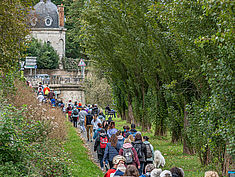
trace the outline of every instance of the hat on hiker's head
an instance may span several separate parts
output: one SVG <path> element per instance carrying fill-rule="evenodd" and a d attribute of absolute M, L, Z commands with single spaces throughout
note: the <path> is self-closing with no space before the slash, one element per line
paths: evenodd
<path fill-rule="evenodd" d="M 118 155 L 114 157 L 113 160 L 113 164 L 117 164 L 121 161 L 125 162 L 126 161 L 125 157 L 121 156 L 122 155 Z"/>

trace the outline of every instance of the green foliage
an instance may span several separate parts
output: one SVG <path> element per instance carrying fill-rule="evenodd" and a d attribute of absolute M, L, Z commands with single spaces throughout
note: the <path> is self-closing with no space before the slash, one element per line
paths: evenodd
<path fill-rule="evenodd" d="M 26 110 L 24 107 L 21 109 L 17 109 L 11 105 L 7 105 L 2 99 L 2 103 L 0 108 L 1 112 L 0 113 L 1 117 L 0 122 L 1 123 L 0 130 L 0 145 L 0 176 L 70 176 L 69 167 L 69 161 L 67 160 L 67 156 L 56 142 L 47 139 L 47 135 L 49 130 L 46 122 L 31 120 L 27 119 L 24 117 Z"/>
<path fill-rule="evenodd" d="M 10 70 L 14 70 L 18 65 L 19 59 L 24 56 L 23 52 L 25 49 L 25 41 L 26 41 L 25 37 L 28 35 L 29 31 L 26 27 L 27 20 L 26 16 L 27 16 L 29 10 L 29 6 L 31 5 L 30 1 L 17 0 L 13 0 L 9 2 L 8 0 L 2 0 L 0 3 L 0 10 L 1 14 L 0 19 L 0 27 L 1 31 L 0 40 L 0 71 L 6 72 Z"/>
<path fill-rule="evenodd" d="M 27 51 L 26 49 L 27 56 L 30 56 L 37 57 L 37 65 L 38 69 L 54 69 L 58 68 L 58 65 L 59 57 L 55 50 L 53 48 L 49 43 L 41 43 L 43 42 L 36 40 L 38 39 L 33 38 L 27 45 Z"/>
<path fill-rule="evenodd" d="M 129 116 L 132 109 L 135 120 L 142 124 L 142 128 L 149 127 L 148 122 L 154 122 L 155 132 L 164 133 L 168 127 L 172 130 L 172 142 L 184 139 L 192 150 L 196 150 L 203 164 L 207 165 L 211 163 L 216 165 L 218 171 L 225 176 L 229 163 L 234 147 L 233 129 L 234 121 L 233 104 L 234 86 L 233 67 L 234 50 L 233 23 L 234 16 L 233 11 L 234 4 L 231 0 L 223 1 L 218 0 L 212 1 L 191 1 L 187 0 L 163 1 L 124 1 L 92 0 L 86 3 L 82 13 L 80 38 L 82 46 L 86 49 L 85 54 L 94 61 L 96 67 L 103 71 L 113 90 L 113 94 L 117 104 L 117 108 L 123 116 L 127 110 Z"/>

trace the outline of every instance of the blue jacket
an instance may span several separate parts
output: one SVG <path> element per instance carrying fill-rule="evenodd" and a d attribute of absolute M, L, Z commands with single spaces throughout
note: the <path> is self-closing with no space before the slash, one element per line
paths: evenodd
<path fill-rule="evenodd" d="M 98 135 L 102 128 L 99 128 L 95 130 L 94 134 L 93 139 L 96 139 Z"/>
<path fill-rule="evenodd" d="M 103 160 L 104 162 L 107 158 L 108 161 L 112 161 L 115 156 L 119 154 L 115 147 L 111 146 L 111 143 L 107 143 L 107 146 L 106 146 L 104 155 Z"/>
<path fill-rule="evenodd" d="M 110 139 L 111 137 L 114 133 L 115 135 L 118 130 L 114 128 L 113 129 L 109 129 L 107 132 L 107 133 L 109 137 Z"/>
<path fill-rule="evenodd" d="M 117 148 L 118 152 L 123 146 L 124 142 L 124 137 L 120 135 L 118 137 Z"/>

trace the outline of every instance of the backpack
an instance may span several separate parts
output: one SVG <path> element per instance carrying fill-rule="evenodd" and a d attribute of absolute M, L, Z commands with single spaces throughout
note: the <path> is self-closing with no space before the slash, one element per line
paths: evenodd
<path fill-rule="evenodd" d="M 151 144 L 146 144 L 146 149 L 147 153 L 146 156 L 148 158 L 152 158 L 152 151 L 150 145 Z"/>
<path fill-rule="evenodd" d="M 139 159 L 143 157 L 142 150 L 142 144 L 138 143 L 136 143 L 135 142 L 134 147 L 138 155 Z"/>
<path fill-rule="evenodd" d="M 129 164 L 131 164 L 133 161 L 133 152 L 131 148 L 123 148 L 123 155 L 126 159 L 126 163 Z"/>
<path fill-rule="evenodd" d="M 93 117 L 92 115 L 88 114 L 86 117 L 86 125 L 91 125 L 91 124 Z"/>
<path fill-rule="evenodd" d="M 100 140 L 100 148 L 102 149 L 106 148 L 107 142 L 108 144 L 108 140 L 107 136 L 102 137 L 101 135 Z"/>
<path fill-rule="evenodd" d="M 73 112 L 74 115 L 78 115 L 78 109 L 75 109 Z"/>
<path fill-rule="evenodd" d="M 45 90 L 45 95 L 48 95 L 49 94 L 49 90 L 47 90 L 49 89 Z"/>

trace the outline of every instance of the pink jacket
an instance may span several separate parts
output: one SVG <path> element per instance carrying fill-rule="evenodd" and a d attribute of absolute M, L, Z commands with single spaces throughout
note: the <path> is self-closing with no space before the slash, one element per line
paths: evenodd
<path fill-rule="evenodd" d="M 137 153 L 135 149 L 132 145 L 133 144 L 127 143 L 123 144 L 123 147 L 120 149 L 119 154 L 120 155 L 124 156 L 123 155 L 123 148 L 131 148 L 133 152 L 134 156 L 134 160 L 132 164 L 133 166 L 134 164 L 137 168 L 141 165 L 140 164 Z"/>

